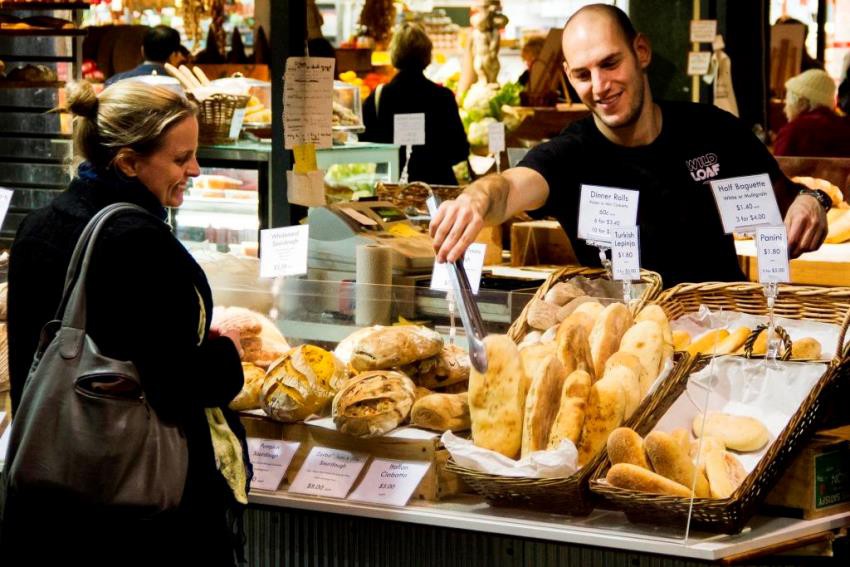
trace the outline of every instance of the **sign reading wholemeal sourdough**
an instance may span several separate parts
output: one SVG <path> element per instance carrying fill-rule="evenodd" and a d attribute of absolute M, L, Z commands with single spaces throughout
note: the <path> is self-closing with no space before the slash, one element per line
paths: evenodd
<path fill-rule="evenodd" d="M 289 488 L 289 492 L 334 498 L 345 498 L 359 475 L 369 457 L 365 454 L 321 447 L 314 447 L 307 456 L 296 477 Z"/>
<path fill-rule="evenodd" d="M 765 226 L 779 226 L 783 223 L 770 178 L 767 174 L 754 175 L 709 181 L 717 204 L 725 232 L 729 234 L 736 232 L 752 232 L 756 227 Z"/>

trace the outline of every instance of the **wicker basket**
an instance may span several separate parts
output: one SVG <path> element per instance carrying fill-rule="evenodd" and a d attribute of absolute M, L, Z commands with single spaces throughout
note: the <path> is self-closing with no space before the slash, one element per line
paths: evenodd
<path fill-rule="evenodd" d="M 445 469 L 460 476 L 469 486 L 493 505 L 529 509 L 578 516 L 588 515 L 594 508 L 594 498 L 589 490 L 588 482 L 595 471 L 603 462 L 607 462 L 607 452 L 605 448 L 575 474 L 564 479 L 538 479 L 500 476 L 482 473 L 458 465 L 450 458 Z M 625 425 L 643 434 L 648 433 L 673 402 L 684 390 L 692 361 L 686 353 L 675 353 L 672 371 L 652 396 L 647 396 Z"/>
<path fill-rule="evenodd" d="M 232 142 L 235 138 L 230 136 L 234 113 L 238 110 L 246 107 L 250 99 L 248 95 L 235 95 L 223 93 L 214 93 L 201 102 L 194 98 L 191 93 L 187 93 L 198 106 L 199 110 L 199 142 L 205 144 L 224 144 Z M 236 136 L 238 139 L 238 130 Z"/>
<path fill-rule="evenodd" d="M 839 384 L 838 377 L 850 370 L 850 359 L 843 345 L 850 315 L 850 289 L 791 286 L 781 286 L 775 309 L 778 316 L 799 319 L 805 318 L 841 325 L 837 351 L 825 372 L 756 467 L 728 499 L 697 498 L 693 500 L 692 528 L 713 532 L 739 533 L 754 514 L 795 453 L 813 431 L 833 391 Z M 766 304 L 760 284 L 705 283 L 701 284 L 682 284 L 662 293 L 656 301 L 672 320 L 698 310 L 700 305 L 761 315 L 766 314 Z M 631 521 L 678 526 L 684 526 L 688 516 L 691 500 L 687 498 L 649 494 L 613 487 L 601 481 L 607 474 L 611 464 L 605 457 L 590 481 L 591 491 L 602 496 L 613 506 L 624 511 Z M 689 374 L 704 368 L 710 358 L 702 356 L 689 368 Z"/>
<path fill-rule="evenodd" d="M 527 322 L 528 312 L 533 301 L 537 299 L 543 299 L 546 293 L 557 283 L 579 276 L 583 276 L 589 279 L 601 278 L 607 274 L 603 268 L 591 268 L 579 266 L 567 266 L 552 273 L 540 287 L 535 295 L 511 326 L 507 335 L 518 344 L 526 334 L 532 330 Z M 647 288 L 638 300 L 631 305 L 632 312 L 635 314 L 640 311 L 647 302 L 655 297 L 662 288 L 662 281 L 659 274 L 645 270 L 641 270 L 641 283 L 647 284 Z"/>

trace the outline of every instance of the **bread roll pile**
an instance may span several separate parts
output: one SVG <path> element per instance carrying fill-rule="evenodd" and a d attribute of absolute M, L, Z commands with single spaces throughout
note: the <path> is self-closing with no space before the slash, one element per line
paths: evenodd
<path fill-rule="evenodd" d="M 752 329 L 742 326 L 731 330 L 721 329 L 710 330 L 692 340 L 690 335 L 684 331 L 677 331 L 673 333 L 673 340 L 674 348 L 678 350 L 685 350 L 692 356 L 703 354 L 725 355 L 734 354 L 741 355 L 745 354 L 744 346 L 747 339 L 752 333 Z M 804 337 L 792 342 L 791 360 L 820 360 L 822 355 L 822 347 L 819 341 L 811 337 Z M 762 330 L 756 338 L 753 344 L 752 355 L 765 355 L 767 351 L 767 330 Z"/>
<path fill-rule="evenodd" d="M 604 306 L 583 296 L 572 297 L 575 291 L 569 284 L 557 284 L 546 296 L 551 302 L 567 300 L 572 310 L 558 324 L 551 341 L 545 342 L 540 337 L 524 340 L 518 348 L 507 336 L 492 335 L 485 340 L 488 362 L 487 373 L 470 372 L 468 399 L 474 443 L 512 458 L 523 457 L 534 451 L 557 448 L 566 438 L 578 446 L 579 466 L 585 465 L 604 447 L 609 433 L 630 419 L 657 378 L 673 350 L 671 329 L 663 311 L 656 306 L 648 306 L 634 320 L 627 306 L 619 302 Z"/>
<path fill-rule="evenodd" d="M 770 438 L 765 425 L 753 418 L 713 412 L 704 417 L 701 413 L 693 419 L 693 433 L 702 440 L 691 440 L 689 432 L 683 428 L 672 432 L 652 431 L 645 439 L 630 428 L 617 428 L 609 436 L 607 442 L 608 457 L 612 464 L 606 476 L 607 483 L 616 487 L 655 494 L 688 497 L 692 494 L 698 498 L 729 498 L 747 477 L 746 470 L 732 451 L 745 452 L 762 450 Z"/>

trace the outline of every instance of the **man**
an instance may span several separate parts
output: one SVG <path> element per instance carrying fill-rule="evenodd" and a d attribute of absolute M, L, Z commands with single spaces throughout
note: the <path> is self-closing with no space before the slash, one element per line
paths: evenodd
<path fill-rule="evenodd" d="M 654 103 L 646 73 L 652 55 L 648 39 L 636 33 L 628 17 L 616 7 L 597 4 L 584 7 L 568 20 L 563 33 L 564 69 L 582 101 L 592 112 L 592 116 L 570 125 L 561 135 L 532 149 L 519 165 L 499 175 L 490 175 L 469 186 L 456 200 L 444 203 L 430 224 L 438 261 L 456 261 L 485 224 L 498 224 L 523 211 L 557 218 L 569 235 L 581 264 L 599 265 L 598 250 L 576 239 L 581 184 L 588 184 L 638 190 L 640 195 L 637 222 L 640 228 L 642 266 L 660 272 L 667 287 L 685 281 L 742 281 L 732 237 L 724 233 L 708 180 L 765 173 L 770 175 L 788 232 L 791 257 L 818 248 L 826 235 L 826 205 L 819 201 L 824 195 L 800 194 L 801 188 L 783 175 L 765 147 L 735 117 L 711 106 L 688 103 Z"/>
<path fill-rule="evenodd" d="M 155 74 L 168 76 L 164 66 L 167 63 L 178 66 L 183 58 L 180 51 L 181 46 L 179 33 L 174 29 L 163 25 L 159 25 L 148 30 L 144 37 L 141 50 L 144 61 L 135 68 L 112 76 L 106 82 L 106 87 L 117 81 L 134 77 Z"/>

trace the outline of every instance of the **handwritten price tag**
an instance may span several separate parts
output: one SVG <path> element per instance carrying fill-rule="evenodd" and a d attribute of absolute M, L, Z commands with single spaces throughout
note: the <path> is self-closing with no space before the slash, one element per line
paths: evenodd
<path fill-rule="evenodd" d="M 636 226 L 639 192 L 631 190 L 590 185 L 582 185 L 578 229 L 578 237 L 592 243 L 610 244 L 612 237 L 612 229 L 620 227 Z"/>
<path fill-rule="evenodd" d="M 394 117 L 394 144 L 402 146 L 410 146 L 423 145 L 426 143 L 425 136 L 425 113 L 413 113 L 411 114 L 396 114 Z"/>
<path fill-rule="evenodd" d="M 490 123 L 488 127 L 488 144 L 490 152 L 494 154 L 498 154 L 506 149 L 505 134 L 505 125 L 501 122 Z"/>
<path fill-rule="evenodd" d="M 613 229 L 614 236 L 613 237 L 611 250 L 612 256 L 612 270 L 614 279 L 624 281 L 632 281 L 640 279 L 640 259 L 639 232 L 637 227 L 623 227 Z"/>
<path fill-rule="evenodd" d="M 736 232 L 752 232 L 756 227 L 765 226 L 779 226 L 783 224 L 782 218 L 776 200 L 771 181 L 767 173 L 758 175 L 748 176 L 709 181 L 718 207 L 725 232 L 729 234 Z"/>
<path fill-rule="evenodd" d="M 706 75 L 709 70 L 712 53 L 710 52 L 688 52 L 687 75 L 692 76 L 697 76 Z"/>
<path fill-rule="evenodd" d="M 289 492 L 335 498 L 345 498 L 365 465 L 369 457 L 365 454 L 321 447 L 314 447 L 310 452 L 289 489 Z"/>
<path fill-rule="evenodd" d="M 692 20 L 690 23 L 690 42 L 695 43 L 712 43 L 714 40 L 717 33 L 717 20 Z"/>
<path fill-rule="evenodd" d="M 350 500 L 398 506 L 405 506 L 415 490 L 430 467 L 430 462 L 408 462 L 380 459 L 374 459 L 367 471 L 362 481 L 349 497 Z"/>
<path fill-rule="evenodd" d="M 253 467 L 254 476 L 251 481 L 251 488 L 273 491 L 277 489 L 301 443 L 270 439 L 248 438 L 249 459 Z"/>
<path fill-rule="evenodd" d="M 284 88 L 284 149 L 291 149 L 300 144 L 311 143 L 320 149 L 332 146 L 333 75 L 335 62 L 334 58 L 290 57 L 286 61 Z"/>
<path fill-rule="evenodd" d="M 265 278 L 298 275 L 307 273 L 308 236 L 309 226 L 305 225 L 262 230 L 260 234 L 261 251 L 260 264 L 260 277 Z"/>
<path fill-rule="evenodd" d="M 760 283 L 790 283 L 790 270 L 788 256 L 788 246 L 786 228 L 782 225 L 773 227 L 763 227 L 756 230 L 756 237 L 757 257 Z"/>

